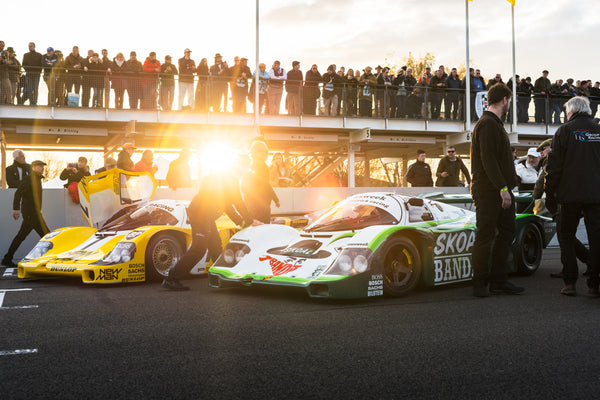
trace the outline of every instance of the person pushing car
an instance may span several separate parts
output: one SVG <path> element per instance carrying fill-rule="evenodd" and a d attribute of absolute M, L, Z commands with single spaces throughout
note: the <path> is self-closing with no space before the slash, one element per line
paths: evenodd
<path fill-rule="evenodd" d="M 186 276 L 190 269 L 201 260 L 204 255 L 208 250 L 208 259 L 216 260 L 222 250 L 221 239 L 215 222 L 224 211 L 235 224 L 246 227 L 263 224 L 252 218 L 241 198 L 238 179 L 232 174 L 213 172 L 202 179 L 199 191 L 192 200 L 187 210 L 189 220 L 192 230 L 192 243 L 188 250 L 185 254 L 169 272 L 168 276 L 162 282 L 163 287 L 172 290 L 188 290 L 189 287 L 182 285 L 178 280 Z"/>

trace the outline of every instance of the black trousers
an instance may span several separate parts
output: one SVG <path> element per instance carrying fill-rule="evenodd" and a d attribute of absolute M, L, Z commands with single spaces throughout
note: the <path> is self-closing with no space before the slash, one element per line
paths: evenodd
<path fill-rule="evenodd" d="M 511 191 L 512 205 L 506 210 L 502 208 L 502 200 L 498 191 L 486 192 L 478 192 L 473 190 L 473 198 L 476 210 L 476 235 L 472 250 L 473 282 L 485 282 L 504 283 L 507 279 L 507 260 L 515 234 L 515 207 L 514 198 Z"/>
<path fill-rule="evenodd" d="M 561 260 L 563 264 L 563 270 L 564 280 L 566 284 L 573 284 L 576 282 L 578 275 L 576 244 L 576 232 L 582 212 L 588 237 L 589 247 L 588 265 L 590 269 L 590 274 L 588 278 L 588 286 L 593 287 L 598 287 L 599 283 L 600 242 L 600 204 L 561 204 L 559 214 L 560 221 L 559 225 L 558 238 L 561 251 Z"/>
<path fill-rule="evenodd" d="M 204 256 L 208 249 L 208 259 L 215 261 L 222 251 L 221 239 L 215 223 L 213 223 L 198 227 L 192 226 L 192 242 L 190 248 L 178 262 L 169 272 L 169 279 L 182 279 L 186 277 L 189 272 Z"/>
<path fill-rule="evenodd" d="M 31 215 L 26 214 L 22 214 L 23 219 L 22 224 L 17 234 L 14 238 L 7 252 L 4 257 L 4 260 L 12 260 L 15 253 L 21 244 L 27 237 L 32 230 L 34 230 L 42 237 L 49 232 L 49 230 L 41 214 L 39 216 L 35 214 Z"/>

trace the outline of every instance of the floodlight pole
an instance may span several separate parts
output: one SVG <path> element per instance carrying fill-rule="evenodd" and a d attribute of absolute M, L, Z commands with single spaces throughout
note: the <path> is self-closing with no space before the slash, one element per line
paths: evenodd
<path fill-rule="evenodd" d="M 260 116 L 259 95 L 259 86 L 260 82 L 259 71 L 259 0 L 256 0 L 255 29 L 255 41 L 256 39 L 255 48 L 256 52 L 255 57 L 255 65 L 254 88 L 254 101 L 255 123 L 258 133 L 260 134 L 259 120 Z"/>

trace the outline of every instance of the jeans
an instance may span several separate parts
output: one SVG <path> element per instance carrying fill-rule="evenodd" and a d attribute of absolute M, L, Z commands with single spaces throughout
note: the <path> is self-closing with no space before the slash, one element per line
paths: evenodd
<path fill-rule="evenodd" d="M 335 110 L 337 109 L 338 101 L 338 97 L 335 93 L 333 96 L 326 98 L 323 99 L 324 103 L 324 115 L 327 116 L 335 116 Z"/>
<path fill-rule="evenodd" d="M 195 97 L 194 88 L 194 82 L 183 82 L 179 81 L 179 109 L 181 110 L 183 107 L 184 98 L 187 92 L 188 105 L 192 110 L 195 106 L 194 95 Z"/>
<path fill-rule="evenodd" d="M 25 77 L 25 84 L 22 102 L 24 103 L 28 98 L 31 105 L 37 105 L 39 87 L 40 75 L 39 73 L 27 73 Z"/>
<path fill-rule="evenodd" d="M 589 249 L 588 265 L 590 270 L 590 274 L 588 278 L 588 286 L 597 288 L 599 283 L 600 241 L 600 204 L 586 204 L 572 203 L 570 204 L 561 204 L 559 214 L 560 221 L 559 225 L 558 238 L 561 251 L 561 260 L 563 264 L 563 274 L 565 284 L 574 284 L 578 276 L 578 272 L 576 246 L 576 232 L 582 212 L 588 237 Z"/>
<path fill-rule="evenodd" d="M 515 235 L 515 204 L 513 194 L 509 191 L 513 204 L 507 209 L 501 208 L 502 200 L 498 191 L 479 192 L 473 189 L 473 199 L 476 211 L 476 231 L 475 240 L 472 248 L 473 282 L 496 283 L 506 283 L 508 270 L 506 261 L 511 250 L 511 245 Z"/>
<path fill-rule="evenodd" d="M 560 102 L 554 102 L 554 100 L 551 104 L 550 120 L 554 120 L 553 121 L 554 124 L 561 124 L 560 116 L 562 112 L 562 108 Z"/>

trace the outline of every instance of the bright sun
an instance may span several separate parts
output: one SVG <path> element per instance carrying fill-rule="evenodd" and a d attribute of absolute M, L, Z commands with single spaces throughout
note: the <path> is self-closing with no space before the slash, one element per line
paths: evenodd
<path fill-rule="evenodd" d="M 233 165 L 239 152 L 227 144 L 221 143 L 212 143 L 205 146 L 200 156 L 200 162 L 203 175 L 207 175 L 211 172 L 216 172 L 220 171 L 227 172 Z"/>

